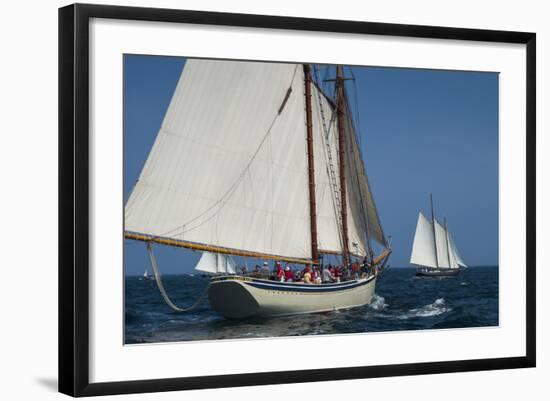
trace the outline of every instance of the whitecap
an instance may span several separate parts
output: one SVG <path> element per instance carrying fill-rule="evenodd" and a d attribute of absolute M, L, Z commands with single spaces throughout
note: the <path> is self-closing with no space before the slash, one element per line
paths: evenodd
<path fill-rule="evenodd" d="M 407 319 L 417 317 L 430 317 L 437 316 L 452 310 L 452 308 L 448 307 L 444 298 L 438 298 L 432 303 L 424 306 L 420 308 L 416 308 L 409 310 L 409 312 L 403 315 L 399 316 L 400 319 Z"/>
<path fill-rule="evenodd" d="M 385 303 L 385 298 L 375 294 L 372 299 L 370 304 L 369 305 L 370 308 L 376 310 L 376 311 L 380 311 L 384 309 L 389 305 Z"/>

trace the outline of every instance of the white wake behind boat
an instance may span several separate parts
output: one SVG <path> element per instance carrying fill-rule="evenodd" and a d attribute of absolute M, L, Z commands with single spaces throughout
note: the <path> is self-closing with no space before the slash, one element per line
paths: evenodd
<path fill-rule="evenodd" d="M 447 227 L 446 218 L 443 225 L 435 218 L 433 212 L 433 204 L 432 197 L 430 196 L 432 215 L 431 221 L 426 218 L 420 211 L 414 238 L 410 263 L 417 266 L 416 276 L 455 276 L 462 270 L 467 267 L 463 260 Z"/>
<path fill-rule="evenodd" d="M 196 250 L 204 252 L 197 267 L 213 276 L 208 288 L 209 301 L 214 310 L 225 317 L 274 316 L 335 310 L 368 304 L 373 296 L 377 277 L 376 269 L 385 266 L 391 250 L 382 228 L 364 165 L 345 87 L 342 66 L 336 66 L 335 99 L 326 95 L 314 80 L 311 65 L 188 59 L 149 156 L 125 207 L 125 238 Z M 284 283 L 234 275 L 235 265 L 227 265 L 230 255 L 263 260 L 273 260 L 302 265 L 321 265 L 323 255 L 337 255 L 345 266 L 354 260 L 365 260 L 371 273 L 368 277 L 337 283 L 324 284 Z"/>

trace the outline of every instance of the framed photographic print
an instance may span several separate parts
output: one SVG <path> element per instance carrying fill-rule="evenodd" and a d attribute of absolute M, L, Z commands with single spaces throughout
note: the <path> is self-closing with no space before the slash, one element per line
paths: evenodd
<path fill-rule="evenodd" d="M 59 390 L 65 394 L 82 396 L 531 367 L 535 362 L 535 33 L 528 33 L 193 11 L 77 4 L 59 9 L 59 211 Z"/>

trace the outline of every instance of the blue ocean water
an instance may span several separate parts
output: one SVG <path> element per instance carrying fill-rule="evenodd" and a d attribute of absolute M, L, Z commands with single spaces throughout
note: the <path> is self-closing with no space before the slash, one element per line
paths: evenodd
<path fill-rule="evenodd" d="M 125 278 L 125 344 L 183 341 L 331 334 L 410 330 L 499 326 L 498 289 L 498 266 L 468 268 L 456 277 L 439 278 L 429 277 L 416 277 L 414 268 L 401 269 L 393 268 L 387 269 L 377 283 L 375 296 L 370 305 L 348 310 L 275 318 L 256 318 L 237 321 L 223 319 L 211 309 L 206 298 L 198 308 L 188 313 L 173 312 L 164 302 L 154 280 L 145 280 L 141 277 L 131 276 Z M 183 307 L 191 305 L 207 286 L 209 279 L 198 275 L 171 275 L 162 277 L 167 292 L 175 303 Z"/>

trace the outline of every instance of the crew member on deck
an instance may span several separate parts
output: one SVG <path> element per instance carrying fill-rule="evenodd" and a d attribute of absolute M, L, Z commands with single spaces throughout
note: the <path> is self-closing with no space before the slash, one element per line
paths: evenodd
<path fill-rule="evenodd" d="M 326 268 L 324 268 L 323 273 L 323 282 L 334 282 L 335 280 L 335 278 L 332 271 L 333 269 L 331 265 L 330 265 Z"/>
<path fill-rule="evenodd" d="M 312 269 L 308 266 L 306 266 L 304 270 L 303 277 L 303 282 L 307 284 L 313 284 L 313 280 L 311 270 Z"/>
<path fill-rule="evenodd" d="M 339 283 L 342 281 L 342 268 L 339 266 L 335 266 L 334 269 L 334 273 L 333 271 L 335 278 L 336 282 Z"/>
<path fill-rule="evenodd" d="M 316 266 L 314 269 L 314 283 L 317 284 L 322 284 L 322 279 L 321 274 L 320 267 Z"/>
<path fill-rule="evenodd" d="M 287 265 L 285 268 L 285 274 L 284 272 L 286 282 L 293 282 L 295 279 L 294 273 L 291 269 L 290 266 Z"/>
<path fill-rule="evenodd" d="M 270 273 L 269 270 L 268 262 L 266 261 L 264 261 L 263 264 L 261 271 L 262 278 L 266 279 L 269 278 Z"/>
<path fill-rule="evenodd" d="M 277 281 L 284 282 L 285 278 L 284 271 L 280 262 L 276 262 L 276 275 L 275 273 L 276 279 Z"/>
<path fill-rule="evenodd" d="M 359 263 L 355 262 L 356 263 L 352 263 L 351 268 L 352 277 L 350 278 L 355 278 L 355 279 L 359 278 L 360 272 L 360 268 Z"/>

